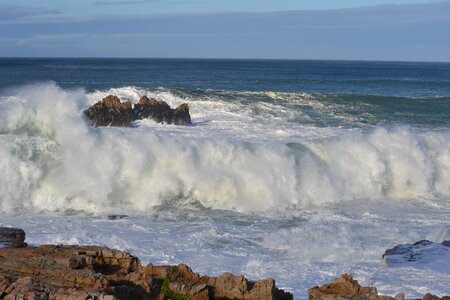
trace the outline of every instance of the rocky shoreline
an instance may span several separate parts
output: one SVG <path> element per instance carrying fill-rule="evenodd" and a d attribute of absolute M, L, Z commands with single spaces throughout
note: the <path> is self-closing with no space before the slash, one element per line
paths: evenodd
<path fill-rule="evenodd" d="M 253 282 L 242 276 L 235 276 L 229 273 L 224 273 L 217 277 L 201 276 L 191 270 L 188 266 L 181 264 L 174 266 L 155 266 L 151 264 L 143 266 L 139 259 L 125 252 L 98 246 L 79 246 L 47 245 L 36 247 L 27 246 L 25 242 L 25 234 L 22 229 L 0 228 L 0 299 L 69 299 L 73 300 L 98 299 L 108 300 L 119 299 L 147 299 L 198 300 L 221 299 L 270 300 L 290 300 L 294 297 L 288 292 L 278 289 L 273 279 L 266 279 Z"/>
<path fill-rule="evenodd" d="M 35 247 L 28 246 L 25 242 L 25 232 L 20 229 L 0 227 L 0 299 L 66 299 L 77 300 L 98 299 L 109 300 L 126 299 L 207 300 L 211 299 L 230 300 L 234 299 L 251 300 L 293 300 L 293 294 L 277 288 L 274 279 L 265 279 L 252 282 L 242 276 L 236 276 L 229 273 L 224 273 L 217 277 L 201 276 L 183 264 L 172 266 L 157 266 L 150 264 L 143 266 L 138 258 L 125 252 L 98 246 L 83 246 L 47 245 Z M 405 295 L 399 294 L 394 297 L 378 295 L 376 287 L 362 287 L 350 275 L 344 274 L 332 283 L 308 289 L 309 300 L 403 300 Z M 428 294 L 422 300 L 450 300 L 450 296 L 441 298 Z"/>

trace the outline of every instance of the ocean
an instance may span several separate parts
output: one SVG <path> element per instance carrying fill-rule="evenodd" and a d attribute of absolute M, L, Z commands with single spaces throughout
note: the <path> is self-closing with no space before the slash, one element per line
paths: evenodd
<path fill-rule="evenodd" d="M 251 279 L 274 277 L 279 287 L 294 293 L 295 299 L 307 299 L 307 289 L 330 281 L 342 273 L 351 273 L 360 283 L 377 287 L 380 293 L 392 295 L 403 291 L 408 298 L 420 297 L 429 292 L 439 295 L 450 294 L 450 251 L 425 253 L 418 258 L 388 265 L 382 258 L 383 253 L 396 245 L 427 239 L 434 242 L 450 241 L 450 63 L 261 60 L 0 58 L 0 226 L 13 226 L 26 230 L 28 244 L 97 244 L 128 251 L 146 263 L 163 264 L 185 263 L 201 274 L 216 275 L 226 272 L 244 275 Z M 137 121 L 132 128 L 90 128 L 82 117 L 84 110 L 110 93 L 135 103 L 143 95 L 165 101 L 173 107 L 185 102 L 189 104 L 193 125 L 188 127 L 158 124 L 150 120 Z M 108 216 L 114 214 L 128 217 L 111 220 Z"/>

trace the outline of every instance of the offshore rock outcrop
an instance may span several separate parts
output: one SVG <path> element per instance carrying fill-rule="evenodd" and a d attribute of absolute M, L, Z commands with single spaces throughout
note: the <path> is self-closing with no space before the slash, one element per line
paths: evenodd
<path fill-rule="evenodd" d="M 130 101 L 122 102 L 117 96 L 110 95 L 99 101 L 84 111 L 84 115 L 89 122 L 91 126 L 97 127 L 102 126 L 111 126 L 130 127 L 132 122 L 140 119 L 149 118 L 154 120 L 158 123 L 180 125 L 191 125 L 191 118 L 189 112 L 189 107 L 187 103 L 182 104 L 173 110 L 166 102 L 148 98 L 145 96 L 141 97 L 138 103 L 133 106 Z"/>
<path fill-rule="evenodd" d="M 269 279 L 252 282 L 241 276 L 235 276 L 229 273 L 225 273 L 218 277 L 201 276 L 193 271 L 187 266 L 182 264 L 175 266 L 155 266 L 151 264 L 144 267 L 137 258 L 125 252 L 97 246 L 76 246 L 47 245 L 36 247 L 12 248 L 0 248 L 0 299 L 101 299 L 105 300 L 128 299 L 142 299 L 203 300 L 218 299 L 225 300 L 229 299 L 258 300 L 289 300 L 293 299 L 292 295 L 277 288 L 273 279 Z"/>

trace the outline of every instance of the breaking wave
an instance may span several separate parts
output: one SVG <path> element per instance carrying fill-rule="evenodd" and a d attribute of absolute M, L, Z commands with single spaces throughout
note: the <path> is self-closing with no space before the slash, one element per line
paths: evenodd
<path fill-rule="evenodd" d="M 51 82 L 3 91 L 0 98 L 0 211 L 60 211 L 75 210 L 90 213 L 100 213 L 117 211 L 145 214 L 158 205 L 172 205 L 243 211 L 261 211 L 298 208 L 359 199 L 371 200 L 388 198 L 398 202 L 407 199 L 426 199 L 434 202 L 447 201 L 450 195 L 450 136 L 449 130 L 433 131 L 420 131 L 404 126 L 383 127 L 376 126 L 367 130 L 348 128 L 317 126 L 308 121 L 308 116 L 299 109 L 293 110 L 278 103 L 275 94 L 257 96 L 271 98 L 272 102 L 249 101 L 244 92 L 227 101 L 214 98 L 214 93 L 190 98 L 179 92 L 161 89 L 145 91 L 129 87 L 113 90 L 88 93 L 82 89 L 64 90 Z M 82 110 L 108 93 L 114 93 L 125 99 L 135 100 L 144 93 L 177 105 L 186 100 L 190 103 L 194 126 L 184 127 L 160 125 L 143 120 L 133 128 L 89 128 L 82 118 Z M 310 95 L 298 95 L 305 101 L 321 103 Z M 289 122 L 290 118 L 303 118 L 301 122 Z M 323 113 L 318 106 L 316 114 Z"/>

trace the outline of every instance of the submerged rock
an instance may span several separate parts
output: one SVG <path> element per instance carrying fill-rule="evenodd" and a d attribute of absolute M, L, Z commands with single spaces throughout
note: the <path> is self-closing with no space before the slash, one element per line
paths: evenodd
<path fill-rule="evenodd" d="M 138 103 L 132 106 L 131 102 L 121 102 L 117 96 L 110 95 L 96 103 L 83 112 L 91 126 L 97 127 L 102 126 L 116 126 L 127 127 L 131 126 L 132 122 L 141 119 L 149 118 L 154 120 L 158 123 L 181 125 L 191 125 L 191 119 L 188 104 L 184 103 L 173 110 L 165 101 L 158 101 L 154 99 L 150 99 L 145 96 L 141 97 Z"/>
<path fill-rule="evenodd" d="M 126 219 L 130 216 L 126 215 L 116 214 L 110 214 L 112 215 L 108 215 L 107 218 L 109 220 L 119 220 Z"/>
<path fill-rule="evenodd" d="M 4 227 L 0 227 L 0 248 L 18 248 L 25 247 L 28 245 L 24 242 L 25 240 L 25 232 L 21 229 Z"/>

